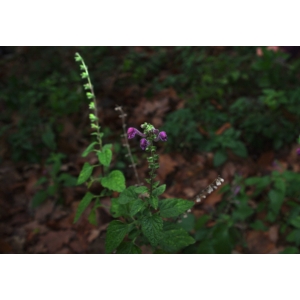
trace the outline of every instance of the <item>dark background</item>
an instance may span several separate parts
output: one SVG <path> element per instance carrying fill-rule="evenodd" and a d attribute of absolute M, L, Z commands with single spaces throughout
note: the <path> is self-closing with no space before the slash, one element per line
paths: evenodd
<path fill-rule="evenodd" d="M 192 213 L 180 224 L 196 238 L 196 244 L 182 250 L 181 253 L 298 253 L 300 244 L 299 159 L 296 152 L 298 135 L 300 90 L 299 80 L 300 70 L 299 47 L 274 47 L 0 47 L 0 253 L 103 253 L 106 226 L 112 218 L 109 211 L 110 199 L 102 199 L 103 206 L 97 210 L 97 225 L 89 224 L 87 210 L 77 224 L 72 223 L 79 202 L 86 191 L 86 186 L 76 186 L 76 179 L 85 161 L 96 162 L 92 154 L 82 159 L 81 154 L 91 141 L 88 114 L 88 101 L 85 97 L 78 65 L 74 61 L 74 52 L 79 52 L 87 64 L 98 102 L 100 120 L 105 142 L 113 143 L 114 154 L 112 168 L 124 171 L 127 185 L 134 184 L 135 180 L 127 161 L 120 136 L 122 132 L 121 121 L 114 108 L 120 104 L 128 115 L 126 120 L 128 127 L 139 127 L 141 123 L 148 122 L 168 133 L 168 142 L 158 145 L 160 158 L 159 180 L 168 186 L 163 198 L 175 197 L 195 200 L 197 195 L 220 175 L 225 181 L 222 188 L 214 192 L 200 203 L 196 203 Z M 138 162 L 138 172 L 144 179 L 148 165 L 136 139 L 132 140 L 133 153 Z M 147 254 L 150 250 L 145 246 L 142 251 Z"/>

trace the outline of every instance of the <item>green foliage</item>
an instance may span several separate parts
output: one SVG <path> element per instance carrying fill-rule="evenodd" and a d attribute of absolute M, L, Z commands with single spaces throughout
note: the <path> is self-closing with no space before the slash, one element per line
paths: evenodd
<path fill-rule="evenodd" d="M 75 215 L 74 222 L 74 223 L 77 222 L 82 214 L 91 202 L 94 197 L 94 195 L 89 192 L 88 191 L 80 202 Z"/>
<path fill-rule="evenodd" d="M 176 217 L 182 214 L 189 209 L 194 205 L 194 202 L 186 200 L 180 199 L 165 199 L 167 200 L 162 200 L 160 203 L 160 213 L 161 217 L 168 218 L 172 217 Z"/>
<path fill-rule="evenodd" d="M 100 179 L 102 186 L 107 188 L 113 191 L 122 192 L 125 188 L 125 178 L 122 172 L 117 170 L 115 170 L 111 172 L 110 171 L 109 175 Z"/>
<path fill-rule="evenodd" d="M 76 178 L 67 173 L 62 173 L 60 170 L 62 165 L 62 161 L 65 157 L 65 155 L 61 153 L 51 153 L 50 157 L 46 160 L 46 164 L 48 171 L 46 175 L 41 177 L 36 184 L 37 188 L 42 190 L 37 191 L 33 197 L 31 201 L 31 207 L 35 208 L 42 204 L 48 199 L 53 199 L 58 202 L 63 202 L 62 193 L 64 188 L 68 187 L 72 187 L 76 185 Z"/>
<path fill-rule="evenodd" d="M 115 221 L 110 222 L 109 227 L 108 225 L 106 236 L 105 249 L 106 253 L 110 253 L 118 247 L 124 238 L 128 231 L 128 224 L 125 224 L 120 221 L 115 220 Z"/>

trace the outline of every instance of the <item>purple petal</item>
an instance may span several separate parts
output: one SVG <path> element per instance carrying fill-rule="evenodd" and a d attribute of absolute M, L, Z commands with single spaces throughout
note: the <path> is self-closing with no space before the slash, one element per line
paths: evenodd
<path fill-rule="evenodd" d="M 144 150 L 148 147 L 149 143 L 145 138 L 142 138 L 140 141 L 140 146 L 142 150 Z"/>
<path fill-rule="evenodd" d="M 127 134 L 128 139 L 131 139 L 135 137 L 136 133 L 136 129 L 132 127 L 130 127 L 129 129 L 128 127 Z"/>
<path fill-rule="evenodd" d="M 297 148 L 296 153 L 297 151 L 297 155 L 300 155 L 300 148 Z"/>
<path fill-rule="evenodd" d="M 161 131 L 159 134 L 159 137 L 161 141 L 167 141 L 167 135 L 165 131 Z"/>

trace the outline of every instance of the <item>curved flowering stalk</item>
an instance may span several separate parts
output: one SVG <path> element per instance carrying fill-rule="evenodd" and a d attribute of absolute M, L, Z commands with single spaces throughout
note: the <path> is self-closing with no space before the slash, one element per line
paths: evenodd
<path fill-rule="evenodd" d="M 149 183 L 150 187 L 149 193 L 150 197 L 152 196 L 153 186 L 153 180 L 155 177 L 155 170 L 159 168 L 158 159 L 158 155 L 154 152 L 156 152 L 156 148 L 153 144 L 153 142 L 162 141 L 167 142 L 167 136 L 166 132 L 162 131 L 161 132 L 152 125 L 147 123 L 145 123 L 140 126 L 143 129 L 143 133 L 137 129 L 132 127 L 128 128 L 127 135 L 128 139 L 131 139 L 137 136 L 143 137 L 140 141 L 140 146 L 143 151 L 147 151 L 149 153 L 149 157 L 147 158 L 149 165 L 150 173 L 149 171 L 150 178 L 145 180 Z"/>

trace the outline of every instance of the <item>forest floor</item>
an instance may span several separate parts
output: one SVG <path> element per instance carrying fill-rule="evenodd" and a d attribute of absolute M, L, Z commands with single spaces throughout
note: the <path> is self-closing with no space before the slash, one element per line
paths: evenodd
<path fill-rule="evenodd" d="M 104 198 L 101 202 L 106 207 L 100 207 L 97 212 L 98 226 L 91 225 L 87 219 L 90 209 L 85 212 L 77 223 L 73 224 L 76 209 L 86 190 L 86 186 L 67 187 L 62 190 L 64 204 L 59 204 L 51 197 L 40 206 L 34 209 L 30 207 L 31 199 L 38 190 L 35 185 L 40 177 L 49 171 L 48 166 L 40 164 L 31 164 L 24 162 L 15 163 L 6 155 L 0 166 L 0 253 L 104 253 L 104 244 L 106 229 L 109 222 L 113 219 L 109 211 L 110 201 Z M 255 162 L 251 158 L 241 159 L 233 155 L 222 167 L 216 169 L 213 165 L 213 153 L 182 153 L 175 150 L 170 153 L 164 152 L 164 144 L 159 147 L 159 166 L 157 179 L 167 184 L 167 188 L 162 197 L 166 198 L 175 197 L 196 200 L 196 196 L 220 175 L 228 183 L 232 183 L 235 174 L 241 174 L 245 177 L 268 173 L 273 170 L 278 169 L 278 164 L 274 164 L 274 152 L 263 153 Z M 104 113 L 100 111 L 100 119 L 113 131 L 121 133 L 121 123 L 114 109 L 115 104 L 121 105 L 128 115 L 126 122 L 129 127 L 134 127 L 145 122 L 152 123 L 157 129 L 163 124 L 166 114 L 184 106 L 185 100 L 179 98 L 174 89 L 169 88 L 153 96 L 151 102 L 143 96 L 143 91 L 134 85 L 121 95 L 114 96 L 123 100 L 118 103 L 111 103 Z M 58 139 L 58 151 L 67 154 L 68 159 L 61 166 L 60 171 L 77 177 L 84 162 L 94 163 L 96 159 L 92 154 L 82 159 L 81 154 L 90 141 L 80 135 L 79 130 L 75 125 L 79 121 L 67 118 L 61 121 L 63 129 Z M 283 250 L 284 246 L 278 240 L 278 226 L 274 225 L 264 232 L 260 232 L 249 229 L 243 233 L 247 242 L 249 253 L 277 253 Z M 202 202 L 196 203 L 192 211 L 196 218 L 214 210 L 215 205 L 221 201 L 222 196 L 217 189 Z M 293 170 L 299 173 L 300 165 L 296 153 L 296 144 L 286 156 L 280 159 L 280 168 Z M 141 178 L 145 178 L 147 170 L 147 163 L 141 154 L 138 159 L 138 172 Z M 126 168 L 125 172 L 127 185 L 136 183 L 131 168 Z M 85 113 L 81 114 L 83 126 L 88 126 L 88 106 Z M 6 143 L 1 140 L 1 153 L 7 153 L 9 149 Z M 218 130 L 220 135 L 227 128 L 226 124 Z M 232 253 L 243 253 L 241 248 L 237 247 Z M 138 140 L 131 140 L 134 147 L 138 148 Z M 151 253 L 147 247 L 142 247 L 143 253 Z M 112 161 L 117 161 L 115 156 Z M 140 154 L 138 149 L 136 155 Z M 213 226 L 213 223 L 207 225 Z"/>

